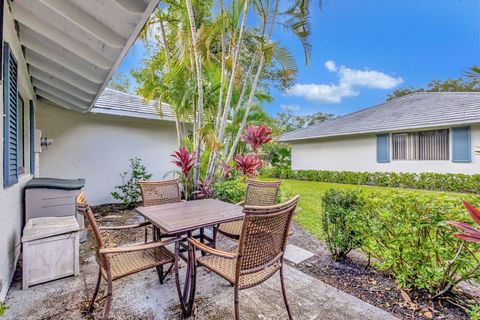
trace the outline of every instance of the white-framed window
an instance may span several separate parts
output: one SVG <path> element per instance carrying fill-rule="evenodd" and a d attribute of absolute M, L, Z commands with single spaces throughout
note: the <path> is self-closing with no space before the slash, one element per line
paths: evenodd
<path fill-rule="evenodd" d="M 414 132 L 398 133 L 392 133 L 392 160 L 449 160 L 449 129 L 443 129 L 441 130 L 435 130 Z"/>

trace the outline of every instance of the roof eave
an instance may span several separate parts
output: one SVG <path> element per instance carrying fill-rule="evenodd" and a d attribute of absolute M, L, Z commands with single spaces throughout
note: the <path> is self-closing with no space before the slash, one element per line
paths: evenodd
<path fill-rule="evenodd" d="M 475 125 L 480 124 L 480 119 L 477 121 L 468 120 L 464 121 L 457 121 L 446 123 L 440 124 L 436 124 L 417 126 L 404 127 L 390 128 L 385 128 L 380 130 L 358 131 L 360 132 L 343 133 L 328 135 L 313 136 L 309 137 L 289 138 L 285 138 L 281 137 L 276 141 L 285 143 L 292 142 L 296 142 L 308 140 L 320 139 L 332 137 L 338 137 L 353 136 L 365 134 L 380 133 L 391 132 L 395 132 L 408 130 L 429 129 L 466 125 Z"/>
<path fill-rule="evenodd" d="M 136 40 L 141 31 L 147 22 L 149 18 L 159 4 L 160 0 L 151 0 L 149 4 L 146 9 L 143 13 L 141 18 L 137 24 L 132 34 L 125 45 L 115 63 L 111 69 L 100 89 L 92 102 L 89 107 L 85 112 L 91 111 L 95 106 L 96 102 L 103 91 L 112 77 L 116 70 L 120 65 L 128 52 L 130 48 Z"/>

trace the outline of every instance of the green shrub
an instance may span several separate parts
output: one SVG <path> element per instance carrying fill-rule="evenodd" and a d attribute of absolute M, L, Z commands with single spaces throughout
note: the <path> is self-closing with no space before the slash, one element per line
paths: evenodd
<path fill-rule="evenodd" d="M 328 249 L 332 255 L 333 260 L 344 259 L 351 250 L 358 248 L 362 245 L 363 230 L 363 220 L 361 216 L 364 203 L 360 190 L 345 190 L 331 189 L 326 191 L 322 199 L 323 212 L 322 215 L 322 226 L 325 237 L 326 244 Z"/>
<path fill-rule="evenodd" d="M 351 191 L 329 190 L 323 199 L 324 212 L 322 216 L 323 226 L 328 247 L 334 256 L 348 253 L 350 249 L 361 245 L 361 249 L 375 257 L 375 266 L 394 275 L 399 287 L 405 288 L 424 289 L 434 294 L 439 292 L 460 277 L 466 279 L 480 279 L 480 270 L 470 274 L 478 264 L 477 260 L 480 256 L 477 252 L 479 245 L 468 243 L 464 243 L 451 235 L 456 232 L 444 222 L 454 220 L 470 223 L 469 218 L 459 198 L 448 194 L 426 193 L 399 190 L 373 191 Z M 465 196 L 466 200 L 476 206 L 480 206 L 480 198 L 475 196 Z"/>
<path fill-rule="evenodd" d="M 246 185 L 244 181 L 240 179 L 234 179 L 232 180 L 226 180 L 219 182 L 215 183 L 214 186 L 215 191 L 214 193 L 214 197 L 220 200 L 232 203 L 237 203 L 244 200 L 245 196 L 246 189 Z"/>
<path fill-rule="evenodd" d="M 363 217 L 368 223 L 368 234 L 365 238 L 363 249 L 378 259 L 378 269 L 390 271 L 395 275 L 398 285 L 405 288 L 425 289 L 433 293 L 437 293 L 449 283 L 453 281 L 453 277 L 467 275 L 475 265 L 478 245 L 465 243 L 461 250 L 462 242 L 452 236 L 455 231 L 444 223 L 449 220 L 468 221 L 468 216 L 460 200 L 449 195 L 444 194 L 422 193 L 408 191 L 404 192 L 391 192 L 379 194 L 371 193 L 365 200 Z M 469 200 L 476 204 L 480 203 L 479 198 L 469 197 Z M 458 252 L 459 256 L 454 265 L 449 265 Z M 472 277 L 479 278 L 480 272 L 476 272 Z"/>
<path fill-rule="evenodd" d="M 4 315 L 4 314 L 6 311 L 7 310 L 10 308 L 8 307 L 2 302 L 0 302 L 0 316 Z"/>
<path fill-rule="evenodd" d="M 367 185 L 399 188 L 420 189 L 438 191 L 469 193 L 480 194 L 480 174 L 471 175 L 459 174 L 427 173 L 419 173 L 373 172 L 330 171 L 322 170 L 294 170 L 282 168 L 263 169 L 262 174 L 266 177 L 286 179 L 292 179 L 308 181 L 314 181 L 346 184 Z"/>
<path fill-rule="evenodd" d="M 142 164 L 142 160 L 138 158 L 134 158 L 129 160 L 131 171 L 130 175 L 126 172 L 120 174 L 122 181 L 122 185 L 117 186 L 114 188 L 120 190 L 111 193 L 112 197 L 118 200 L 121 200 L 125 207 L 126 208 L 133 208 L 138 202 L 141 196 L 140 190 L 139 189 L 138 182 L 144 180 L 149 180 L 152 175 L 147 172 L 146 167 Z"/>

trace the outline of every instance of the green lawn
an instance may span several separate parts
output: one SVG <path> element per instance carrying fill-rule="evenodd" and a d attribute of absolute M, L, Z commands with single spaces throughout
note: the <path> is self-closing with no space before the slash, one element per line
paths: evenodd
<path fill-rule="evenodd" d="M 401 191 L 406 189 L 364 186 L 341 184 L 319 182 L 315 182 L 292 180 L 282 180 L 282 191 L 290 195 L 300 194 L 301 198 L 299 204 L 302 209 L 302 211 L 296 215 L 295 220 L 299 223 L 306 229 L 318 238 L 322 239 L 322 233 L 320 220 L 321 204 L 321 197 L 325 191 L 332 188 L 345 189 L 356 189 L 354 188 L 373 191 L 379 191 L 396 190 Z M 409 189 L 407 191 L 423 193 L 442 193 L 438 192 L 421 190 L 413 190 Z M 449 193 L 453 196 L 458 196 L 460 201 L 462 194 Z"/>

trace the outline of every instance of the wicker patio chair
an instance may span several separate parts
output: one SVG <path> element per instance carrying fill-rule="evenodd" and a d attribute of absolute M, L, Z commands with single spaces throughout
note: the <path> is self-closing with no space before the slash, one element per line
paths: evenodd
<path fill-rule="evenodd" d="M 244 210 L 245 216 L 238 246 L 227 251 L 223 251 L 206 246 L 194 239 L 189 238 L 189 242 L 192 246 L 205 252 L 210 255 L 195 258 L 195 250 L 190 250 L 191 257 L 196 260 L 197 264 L 206 267 L 228 281 L 234 288 L 235 319 L 239 319 L 239 291 L 259 285 L 280 270 L 281 288 L 289 319 L 292 319 L 290 308 L 287 300 L 283 275 L 283 258 L 291 222 L 299 197 L 297 196 L 282 204 L 264 207 L 254 206 L 245 206 Z"/>
<path fill-rule="evenodd" d="M 165 204 L 181 202 L 181 194 L 178 179 L 168 179 L 170 180 L 150 181 L 140 181 L 139 183 L 142 199 L 142 205 L 145 206 L 161 205 Z M 167 237 L 177 237 L 183 234 L 171 234 L 163 232 L 157 228 L 154 228 L 154 240 L 160 240 Z M 205 229 L 200 227 L 199 233 L 194 236 L 203 239 L 205 236 Z M 182 252 L 185 252 L 187 245 L 182 242 Z M 186 238 L 184 238 L 184 239 L 186 243 Z"/>
<path fill-rule="evenodd" d="M 160 283 L 163 284 L 164 277 L 162 268 L 164 264 L 170 264 L 170 269 L 175 268 L 177 290 L 179 290 L 178 267 L 177 255 L 168 250 L 165 246 L 175 243 L 175 250 L 178 250 L 178 239 L 172 239 L 164 241 L 146 243 L 138 245 L 119 247 L 106 247 L 104 240 L 101 234 L 101 230 L 124 230 L 146 226 L 146 223 L 131 225 L 104 227 L 98 225 L 91 209 L 82 193 L 77 198 L 77 211 L 88 219 L 89 229 L 93 231 L 96 242 L 96 259 L 99 266 L 99 271 L 96 285 L 88 311 L 91 315 L 93 311 L 96 298 L 98 294 L 102 278 L 107 281 L 107 290 L 106 303 L 104 311 L 104 319 L 108 319 L 111 306 L 112 298 L 113 281 L 143 271 L 153 268 L 157 269 Z"/>
<path fill-rule="evenodd" d="M 181 196 L 178 179 L 169 179 L 171 180 L 151 181 L 140 181 L 139 186 L 141 191 L 142 201 L 142 206 L 149 206 L 166 204 L 171 203 L 181 202 Z"/>
<path fill-rule="evenodd" d="M 247 184 L 245 200 L 236 205 L 255 206 L 270 206 L 275 204 L 278 196 L 279 188 L 281 182 L 269 182 L 254 180 L 249 180 Z M 221 234 L 230 238 L 238 240 L 242 230 L 243 219 L 236 221 L 220 224 L 216 230 L 214 230 L 214 236 L 216 236 L 216 232 L 220 232 Z"/>

